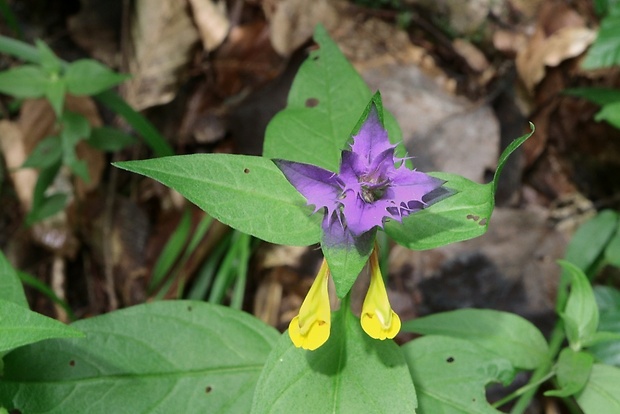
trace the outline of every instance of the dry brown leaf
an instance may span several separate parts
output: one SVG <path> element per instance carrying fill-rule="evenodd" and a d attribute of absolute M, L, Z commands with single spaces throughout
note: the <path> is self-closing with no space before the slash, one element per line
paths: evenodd
<path fill-rule="evenodd" d="M 230 22 L 226 13 L 226 4 L 224 1 L 204 0 L 189 0 L 193 11 L 194 19 L 199 31 L 203 46 L 206 51 L 211 51 L 217 48 L 224 40 L 230 28 Z"/>
<path fill-rule="evenodd" d="M 489 63 L 484 54 L 477 47 L 467 40 L 458 38 L 453 41 L 453 45 L 454 49 L 466 62 L 471 69 L 479 73 L 484 71 L 489 68 Z"/>
<path fill-rule="evenodd" d="M 166 103 L 174 99 L 180 69 L 188 63 L 192 46 L 199 40 L 199 35 L 188 14 L 187 2 L 182 0 L 163 0 L 155 2 L 147 0 L 137 0 L 132 25 L 132 36 L 134 51 L 129 64 L 130 72 L 133 76 L 125 85 L 125 97 L 135 109 L 139 110 L 149 107 Z"/>
<path fill-rule="evenodd" d="M 333 1 L 327 0 L 316 0 L 312 1 L 302 0 L 280 0 L 275 6 L 275 10 L 272 15 L 266 11 L 266 15 L 270 17 L 270 36 L 271 42 L 275 50 L 282 56 L 288 56 L 312 36 L 315 26 L 320 23 L 322 24 L 329 30 L 335 27 L 339 22 L 339 17 Z"/>
<path fill-rule="evenodd" d="M 32 206 L 32 198 L 38 175 L 37 171 L 32 169 L 18 169 L 27 158 L 29 153 L 26 148 L 22 130 L 16 123 L 6 120 L 0 120 L 0 148 L 4 157 L 6 166 L 9 171 L 19 200 L 25 211 L 29 211 Z"/>

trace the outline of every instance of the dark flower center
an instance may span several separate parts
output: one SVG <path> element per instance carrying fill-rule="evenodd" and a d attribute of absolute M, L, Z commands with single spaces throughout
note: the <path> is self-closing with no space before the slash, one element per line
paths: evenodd
<path fill-rule="evenodd" d="M 367 203 L 371 203 L 382 198 L 388 185 L 376 186 L 371 186 L 361 185 L 361 196 L 363 200 Z"/>

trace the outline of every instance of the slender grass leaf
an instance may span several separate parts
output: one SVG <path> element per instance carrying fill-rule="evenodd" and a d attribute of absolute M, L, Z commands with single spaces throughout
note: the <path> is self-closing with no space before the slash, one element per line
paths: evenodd
<path fill-rule="evenodd" d="M 152 271 L 152 276 L 149 285 L 149 289 L 152 290 L 163 281 L 165 277 L 171 270 L 174 264 L 178 259 L 189 237 L 192 222 L 191 219 L 191 212 L 188 208 L 183 214 L 176 228 L 168 240 L 160 253 Z"/>
<path fill-rule="evenodd" d="M 370 338 L 362 331 L 359 320 L 346 307 L 333 314 L 331 334 L 327 342 L 315 351 L 307 351 L 295 347 L 286 334 L 282 335 L 264 366 L 255 393 L 252 409 L 252 414 L 299 412 L 301 406 L 306 414 L 338 413 L 345 412 L 370 414 L 375 413 L 414 413 L 417 404 L 415 391 L 402 354 L 396 344 L 392 340 L 381 341 Z"/>
<path fill-rule="evenodd" d="M 578 88 L 566 89 L 561 93 L 565 94 L 586 99 L 595 103 L 602 106 L 608 104 L 616 102 L 620 102 L 620 90 L 615 89 L 591 87 L 592 88 Z"/>
<path fill-rule="evenodd" d="M 58 321 L 32 311 L 25 307 L 10 301 L 0 299 L 0 353 L 17 348 L 21 346 L 52 338 L 77 337 L 82 337 L 83 335 L 78 329 L 64 324 Z"/>
<path fill-rule="evenodd" d="M 500 382 L 506 384 L 512 379 L 514 372 L 509 361 L 472 342 L 461 339 L 431 335 L 411 341 L 402 347 L 414 383 L 418 393 L 419 409 L 420 413 L 467 414 L 495 414 L 500 413 L 486 401 L 485 386 L 490 383 Z"/>
<path fill-rule="evenodd" d="M 306 205 L 304 197 L 293 188 L 272 161 L 266 158 L 225 154 L 196 154 L 138 161 L 124 162 L 114 164 L 120 168 L 139 173 L 157 180 L 179 192 L 216 219 L 242 232 L 248 233 L 258 238 L 274 243 L 296 245 L 308 245 L 318 242 L 320 237 L 320 217 L 310 214 L 310 210 Z"/>
<path fill-rule="evenodd" d="M 3 380 L 0 384 L 0 404 L 23 413 L 102 413 L 244 413 L 249 411 L 255 385 L 267 356 L 278 337 L 278 332 L 250 315 L 228 308 L 193 301 L 163 301 L 137 306 L 77 322 L 72 325 L 86 333 L 86 338 L 47 341 L 16 350 L 6 356 Z"/>
<path fill-rule="evenodd" d="M 402 324 L 402 330 L 427 335 L 441 335 L 468 340 L 484 348 L 490 352 L 508 359 L 514 367 L 531 370 L 536 368 L 547 360 L 548 346 L 543 335 L 533 324 L 517 315 L 501 311 L 478 309 L 462 309 L 453 311 L 440 313 L 408 321 Z"/>

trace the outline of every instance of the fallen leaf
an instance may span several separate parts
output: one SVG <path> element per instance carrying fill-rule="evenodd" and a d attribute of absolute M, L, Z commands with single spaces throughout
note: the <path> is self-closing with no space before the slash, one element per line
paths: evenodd
<path fill-rule="evenodd" d="M 230 22 L 226 13 L 226 4 L 224 1 L 204 0 L 189 0 L 193 13 L 195 23 L 198 28 L 204 49 L 207 51 L 211 51 L 217 48 L 224 40 L 230 28 Z"/>
<path fill-rule="evenodd" d="M 21 128 L 16 123 L 6 120 L 0 120 L 0 149 L 4 157 L 6 167 L 10 173 L 17 196 L 25 212 L 30 211 L 32 205 L 34 188 L 38 177 L 37 171 L 32 169 L 18 169 L 27 158 L 29 153 L 26 148 L 24 140 L 24 135 Z"/>
<path fill-rule="evenodd" d="M 199 39 L 198 31 L 194 26 L 188 13 L 186 1 L 178 0 L 164 0 L 155 2 L 147 0 L 137 0 L 135 4 L 135 11 L 132 23 L 132 36 L 134 52 L 129 61 L 130 72 L 133 76 L 125 85 L 125 96 L 128 102 L 137 110 L 170 102 L 175 96 L 179 79 L 179 71 L 189 62 L 191 49 Z"/>

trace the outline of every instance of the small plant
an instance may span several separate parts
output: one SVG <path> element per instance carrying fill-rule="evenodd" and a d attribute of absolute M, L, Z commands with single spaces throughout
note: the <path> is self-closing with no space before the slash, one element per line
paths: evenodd
<path fill-rule="evenodd" d="M 601 357 L 594 347 L 615 342 L 619 334 L 604 323 L 618 308 L 617 291 L 607 291 L 607 302 L 597 305 L 596 296 L 584 271 L 600 261 L 601 252 L 616 248 L 617 213 L 602 213 L 598 219 L 614 216 L 613 230 L 597 249 L 577 250 L 583 236 L 578 233 L 567 254 L 557 308 L 560 318 L 548 343 L 535 325 L 514 314 L 484 309 L 465 309 L 404 321 L 390 307 L 378 258 L 377 234 L 383 232 L 399 244 L 414 249 L 427 249 L 484 235 L 493 209 L 498 177 L 508 157 L 534 132 L 519 137 L 501 154 L 493 180 L 481 185 L 455 174 L 415 171 L 401 144 L 401 132 L 393 117 L 382 106 L 380 95 L 371 92 L 321 26 L 314 34 L 319 46 L 300 68 L 289 95 L 288 106 L 273 119 L 267 130 L 263 157 L 222 154 L 196 154 L 115 163 L 117 167 L 151 177 L 176 190 L 218 220 L 245 234 L 274 243 L 297 245 L 320 244 L 325 257 L 305 301 L 284 335 L 239 310 L 194 300 L 154 302 L 79 321 L 57 330 L 44 330 L 27 317 L 20 285 L 8 264 L 2 270 L 9 278 L 0 288 L 0 305 L 11 302 L 0 321 L 0 350 L 7 351 L 0 389 L 0 405 L 26 413 L 49 412 L 244 412 L 493 413 L 515 399 L 512 413 L 523 413 L 541 383 L 552 381 L 546 395 L 563 398 L 576 413 L 576 403 L 586 413 L 613 412 L 620 404 L 616 391 L 620 370 Z M 518 371 L 534 371 L 529 383 L 492 405 L 486 400 L 485 387 L 491 383 L 510 384 Z M 370 272 L 370 286 L 359 317 L 351 311 L 351 287 L 366 265 Z M 424 335 L 399 347 L 391 338 L 401 330 Z M 341 308 L 331 311 L 327 280 L 332 277 Z"/>

